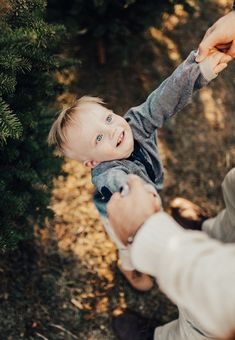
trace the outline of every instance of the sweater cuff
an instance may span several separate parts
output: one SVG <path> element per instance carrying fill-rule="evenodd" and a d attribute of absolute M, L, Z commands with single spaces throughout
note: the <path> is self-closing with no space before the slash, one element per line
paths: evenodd
<path fill-rule="evenodd" d="M 184 230 L 167 214 L 163 212 L 158 212 L 147 220 L 139 230 L 135 236 L 134 241 L 130 247 L 131 257 L 133 263 L 135 268 L 140 271 L 155 276 L 161 265 L 161 259 L 164 255 L 164 251 L 166 247 L 171 246 L 171 244 L 178 235 L 184 233 Z"/>

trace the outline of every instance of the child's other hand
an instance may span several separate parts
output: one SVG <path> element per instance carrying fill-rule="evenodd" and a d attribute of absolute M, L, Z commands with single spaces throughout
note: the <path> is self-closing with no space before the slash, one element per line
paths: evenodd
<path fill-rule="evenodd" d="M 209 61 L 212 69 L 215 74 L 217 74 L 219 73 L 227 67 L 228 61 L 229 63 L 232 59 L 232 57 L 231 56 L 219 51 L 215 49 L 214 49 L 207 58 L 208 58 Z"/>

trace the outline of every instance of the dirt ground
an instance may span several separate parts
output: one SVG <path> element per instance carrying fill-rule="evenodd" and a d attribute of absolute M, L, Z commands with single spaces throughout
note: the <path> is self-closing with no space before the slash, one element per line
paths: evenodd
<path fill-rule="evenodd" d="M 105 234 L 92 200 L 93 188 L 88 170 L 75 162 L 66 160 L 63 171 L 67 174 L 56 178 L 51 206 L 55 213 L 54 221 L 46 223 L 44 229 L 35 231 L 35 241 L 22 244 L 20 249 L 0 260 L 0 273 L 1 277 L 0 292 L 0 339 L 50 339 L 110 340 L 116 339 L 111 326 L 111 317 L 127 307 L 155 320 L 161 324 L 174 319 L 177 315 L 177 310 L 158 289 L 157 285 L 148 293 L 138 293 L 129 286 L 116 267 L 116 253 L 114 245 Z M 235 121 L 233 117 L 235 110 L 234 95 L 235 85 L 235 61 L 213 83 L 195 95 L 192 103 L 176 116 L 167 122 L 159 134 L 159 145 L 165 169 L 165 187 L 161 194 L 165 208 L 176 195 L 186 197 L 201 205 L 209 214 L 214 215 L 223 207 L 220 185 L 224 176 L 235 164 Z M 164 16 L 161 30 L 151 27 L 140 41 L 139 48 L 131 54 L 129 64 L 121 65 L 118 57 L 108 60 L 102 67 L 98 65 L 93 50 L 74 43 L 71 54 L 81 60 L 81 64 L 71 70 L 60 75 L 61 79 L 69 85 L 69 91 L 59 98 L 60 103 L 66 103 L 74 97 L 86 94 L 101 96 L 115 112 L 122 114 L 130 107 L 142 102 L 151 91 L 196 47 L 207 27 L 228 9 L 231 1 L 225 0 L 209 1 L 191 1 L 195 6 L 195 12 L 191 15 L 186 14 L 178 5 L 173 16 Z"/>

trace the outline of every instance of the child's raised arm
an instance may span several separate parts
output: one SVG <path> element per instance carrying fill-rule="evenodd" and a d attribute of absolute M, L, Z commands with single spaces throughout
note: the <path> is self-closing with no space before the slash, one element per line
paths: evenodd
<path fill-rule="evenodd" d="M 231 57 L 218 51 L 206 58 L 202 64 L 198 64 L 195 60 L 197 54 L 194 50 L 188 57 L 158 88 L 150 94 L 144 103 L 136 107 L 131 108 L 125 116 L 128 120 L 134 131 L 135 131 L 144 138 L 148 138 L 156 129 L 162 127 L 165 120 L 184 108 L 191 100 L 193 93 L 197 90 L 208 84 L 208 82 L 215 78 L 222 69 L 226 67 L 226 63 L 230 61 Z"/>

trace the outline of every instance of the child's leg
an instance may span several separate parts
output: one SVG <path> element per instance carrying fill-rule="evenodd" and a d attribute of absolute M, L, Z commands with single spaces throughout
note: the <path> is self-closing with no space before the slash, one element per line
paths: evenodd
<path fill-rule="evenodd" d="M 124 246 L 122 243 L 115 234 L 111 226 L 107 217 L 101 215 L 101 218 L 103 222 L 106 231 L 110 237 L 116 245 L 118 250 L 118 254 L 119 258 L 118 262 L 118 266 L 120 270 L 125 277 L 132 286 L 134 288 L 138 290 L 145 291 L 146 291 L 152 288 L 153 284 L 153 280 L 147 275 L 136 271 L 132 263 L 128 247 Z"/>
<path fill-rule="evenodd" d="M 115 244 L 118 250 L 119 256 L 122 262 L 122 266 L 127 270 L 134 270 L 129 254 L 128 249 L 118 238 L 110 225 L 106 212 L 106 203 L 100 200 L 96 192 L 93 197 L 94 203 L 99 213 L 105 229 L 107 233 L 111 239 Z"/>
<path fill-rule="evenodd" d="M 154 340 L 192 340 L 190 339 L 196 340 L 217 339 L 214 336 L 206 334 L 205 333 L 193 318 L 185 309 L 179 308 L 179 318 L 162 326 L 156 328 L 154 334 Z"/>
<path fill-rule="evenodd" d="M 223 180 L 222 186 L 223 194 L 226 208 L 222 211 L 215 217 L 205 221 L 202 226 L 202 230 L 204 231 L 212 237 L 217 239 L 221 241 L 230 243 L 235 241 L 235 167 L 225 176 L 224 182 Z"/>
<path fill-rule="evenodd" d="M 128 270 L 130 271 L 135 269 L 131 261 L 128 248 L 125 246 L 123 244 L 116 235 L 110 225 L 108 218 L 105 216 L 101 215 L 101 219 L 103 223 L 105 229 L 107 233 L 115 244 L 118 250 L 118 256 L 122 263 L 122 267 L 126 270 Z"/>

